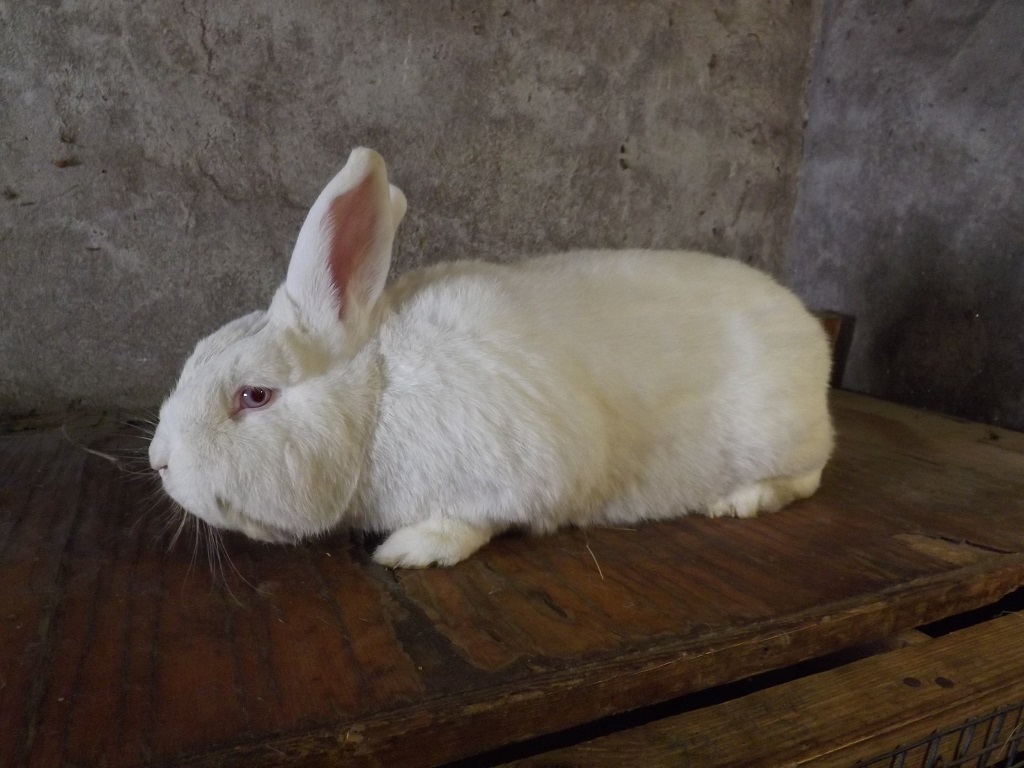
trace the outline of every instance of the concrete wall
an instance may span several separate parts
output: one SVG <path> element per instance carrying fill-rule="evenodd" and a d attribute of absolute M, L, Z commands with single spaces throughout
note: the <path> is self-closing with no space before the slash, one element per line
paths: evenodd
<path fill-rule="evenodd" d="M 279 280 L 306 208 L 356 143 L 380 149 L 412 206 L 399 237 L 396 269 L 453 257 L 511 258 L 517 254 L 578 246 L 696 247 L 726 253 L 779 272 L 793 204 L 813 12 L 810 3 L 759 0 L 540 2 L 255 2 L 44 0 L 0 5 L 0 412 L 156 405 L 196 340 L 232 316 L 266 304 Z"/>
<path fill-rule="evenodd" d="M 849 312 L 857 321 L 844 384 L 850 388 L 975 419 L 1024 429 L 1024 41 L 1024 4 L 1018 0 L 922 0 L 846 2 L 827 0 L 810 93 L 802 177 L 788 252 L 787 278 L 814 305 Z"/>

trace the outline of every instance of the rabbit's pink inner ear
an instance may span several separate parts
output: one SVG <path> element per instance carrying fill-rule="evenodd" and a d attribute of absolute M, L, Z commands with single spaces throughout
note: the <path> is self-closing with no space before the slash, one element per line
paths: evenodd
<path fill-rule="evenodd" d="M 371 252 L 377 229 L 379 213 L 374 198 L 373 177 L 369 176 L 356 186 L 338 196 L 330 203 L 326 216 L 330 223 L 330 237 L 328 259 L 329 269 L 340 304 L 340 317 L 344 318 L 350 293 L 357 293 L 358 287 L 353 283 L 361 266 Z"/>

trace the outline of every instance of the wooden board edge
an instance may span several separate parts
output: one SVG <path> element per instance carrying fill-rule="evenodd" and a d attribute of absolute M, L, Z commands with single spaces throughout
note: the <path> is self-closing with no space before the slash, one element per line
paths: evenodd
<path fill-rule="evenodd" d="M 662 642 L 648 651 L 596 662 L 533 680 L 525 688 L 512 684 L 503 691 L 490 689 L 418 704 L 368 721 L 350 722 L 233 745 L 180 758 L 175 764 L 197 768 L 209 766 L 351 765 L 356 766 L 432 766 L 482 753 L 498 746 L 534 738 L 642 706 L 650 705 L 861 644 L 873 642 L 934 620 L 990 604 L 1024 584 L 1024 555 L 1005 555 L 977 565 L 921 578 L 896 590 L 856 598 L 784 619 L 766 636 L 763 626 L 746 627 L 706 648 L 692 642 Z"/>

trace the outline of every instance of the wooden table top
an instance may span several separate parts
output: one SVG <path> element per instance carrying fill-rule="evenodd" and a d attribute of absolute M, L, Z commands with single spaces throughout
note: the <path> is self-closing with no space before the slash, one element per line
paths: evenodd
<path fill-rule="evenodd" d="M 151 478 L 131 475 L 132 461 L 101 457 L 145 448 L 129 429 L 106 422 L 10 432 L 0 437 L 0 753 L 12 765 L 283 765 L 435 765 L 793 663 L 992 602 L 1024 583 L 1024 435 L 920 412 L 856 395 L 834 392 L 838 447 L 818 495 L 775 514 L 752 520 L 688 518 L 629 529 L 568 530 L 547 538 L 505 535 L 456 568 L 392 572 L 369 561 L 372 543 L 344 534 L 299 547 L 266 546 L 227 534 L 218 575 L 211 574 L 208 550 L 190 529 L 168 550 L 175 521 Z"/>

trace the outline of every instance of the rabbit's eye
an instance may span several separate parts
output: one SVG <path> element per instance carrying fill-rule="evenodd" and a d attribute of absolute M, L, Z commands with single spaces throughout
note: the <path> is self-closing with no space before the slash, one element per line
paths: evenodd
<path fill-rule="evenodd" d="M 268 388 L 253 386 L 244 386 L 237 392 L 237 407 L 239 410 L 246 409 L 258 409 L 267 405 L 273 399 L 273 390 Z"/>

